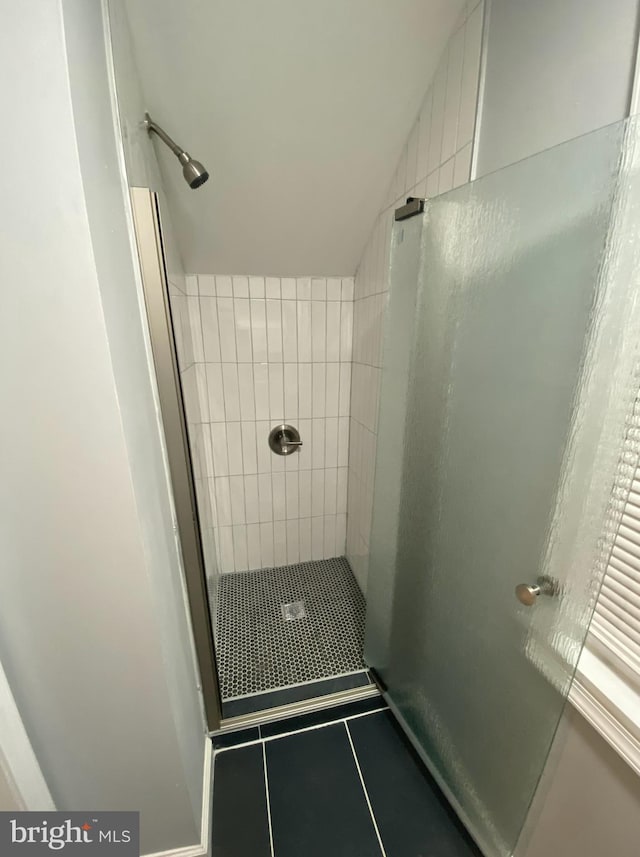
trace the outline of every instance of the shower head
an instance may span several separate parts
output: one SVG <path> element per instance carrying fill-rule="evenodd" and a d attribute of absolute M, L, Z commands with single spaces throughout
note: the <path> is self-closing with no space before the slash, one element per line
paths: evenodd
<path fill-rule="evenodd" d="M 192 189 L 198 188 L 208 180 L 209 174 L 203 164 L 193 158 L 184 150 L 176 144 L 162 128 L 153 121 L 148 113 L 145 113 L 145 119 L 144 123 L 148 133 L 155 133 L 171 150 L 176 156 L 182 165 L 184 178 Z"/>
<path fill-rule="evenodd" d="M 192 189 L 198 188 L 208 180 L 209 174 L 201 162 L 191 158 L 188 153 L 184 152 L 178 157 L 183 166 L 183 176 Z"/>

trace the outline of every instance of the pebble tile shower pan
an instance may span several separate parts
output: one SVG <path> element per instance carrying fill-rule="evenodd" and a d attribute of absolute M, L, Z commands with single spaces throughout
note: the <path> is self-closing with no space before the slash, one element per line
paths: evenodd
<path fill-rule="evenodd" d="M 256 571 L 229 573 L 221 576 L 218 589 L 217 655 L 222 697 L 224 701 L 366 669 L 362 657 L 365 617 L 365 602 L 346 559 L 342 557 Z"/>

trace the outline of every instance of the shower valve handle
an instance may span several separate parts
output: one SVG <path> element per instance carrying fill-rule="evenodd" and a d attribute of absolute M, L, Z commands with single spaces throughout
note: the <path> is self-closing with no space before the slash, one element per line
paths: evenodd
<path fill-rule="evenodd" d="M 293 453 L 300 448 L 303 444 L 298 431 L 294 426 L 286 424 L 280 424 L 272 429 L 269 435 L 268 442 L 272 451 L 279 455 L 287 456 Z"/>

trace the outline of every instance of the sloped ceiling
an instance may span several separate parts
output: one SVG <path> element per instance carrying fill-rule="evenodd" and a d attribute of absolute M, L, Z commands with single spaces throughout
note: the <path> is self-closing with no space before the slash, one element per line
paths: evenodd
<path fill-rule="evenodd" d="M 126 0 L 141 82 L 150 114 L 186 149 L 209 168 L 211 180 L 196 191 L 188 189 L 174 156 L 156 143 L 186 269 L 191 272 L 286 274 L 353 274 L 394 171 L 399 154 L 440 55 L 464 0 L 160 0 Z"/>

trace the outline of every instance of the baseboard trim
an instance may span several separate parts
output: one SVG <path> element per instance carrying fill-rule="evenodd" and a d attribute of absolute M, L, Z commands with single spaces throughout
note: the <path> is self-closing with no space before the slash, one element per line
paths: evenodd
<path fill-rule="evenodd" d="M 203 857 L 211 857 L 212 825 L 213 803 L 213 743 L 209 736 L 205 733 L 205 748 L 203 790 L 202 822 L 201 831 L 201 846 Z"/>
<path fill-rule="evenodd" d="M 155 852 L 141 856 L 144 857 L 208 857 L 207 852 L 203 851 L 201 845 L 191 846 L 181 848 L 173 849 L 161 852 Z"/>
<path fill-rule="evenodd" d="M 211 739 L 205 735 L 203 774 L 203 790 L 201 836 L 200 844 L 158 852 L 148 853 L 142 857 L 211 857 L 212 809 L 213 793 L 212 789 L 213 777 L 213 745 Z"/>

